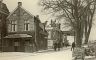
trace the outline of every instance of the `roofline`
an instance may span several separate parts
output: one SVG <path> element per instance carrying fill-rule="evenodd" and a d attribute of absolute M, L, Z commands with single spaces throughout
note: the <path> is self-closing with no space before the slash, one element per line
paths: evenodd
<path fill-rule="evenodd" d="M 21 6 L 19 6 L 23 9 L 29 14 L 34 17 L 35 16 L 31 14 L 31 13 Z"/>
<path fill-rule="evenodd" d="M 18 7 L 17 7 L 11 12 L 10 11 L 9 17 L 8 15 L 7 20 L 14 12 Z"/>
<path fill-rule="evenodd" d="M 17 6 L 9 15 L 7 18 L 7 19 L 14 13 L 16 9 L 21 8 L 29 14 L 34 17 L 35 16 L 31 14 L 31 13 L 21 6 L 19 7 Z"/>

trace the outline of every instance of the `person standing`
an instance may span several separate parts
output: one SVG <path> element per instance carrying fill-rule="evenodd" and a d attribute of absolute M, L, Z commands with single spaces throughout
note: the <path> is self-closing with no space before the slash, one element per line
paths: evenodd
<path fill-rule="evenodd" d="M 54 47 L 54 51 L 58 50 L 57 49 L 57 44 L 56 41 L 53 45 Z"/>
<path fill-rule="evenodd" d="M 60 51 L 61 45 L 61 43 L 59 41 L 57 45 L 58 45 L 58 51 Z"/>
<path fill-rule="evenodd" d="M 72 43 L 71 51 L 74 50 L 75 46 L 75 42 Z"/>

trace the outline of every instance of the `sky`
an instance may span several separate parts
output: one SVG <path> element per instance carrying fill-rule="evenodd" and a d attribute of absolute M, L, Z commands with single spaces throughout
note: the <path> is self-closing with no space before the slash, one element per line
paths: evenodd
<path fill-rule="evenodd" d="M 41 22 L 43 22 L 47 20 L 47 21 L 50 20 L 51 20 L 52 16 L 48 15 L 45 14 L 41 12 L 41 6 L 38 5 L 38 4 L 40 0 L 3 0 L 3 1 L 7 6 L 10 12 L 11 12 L 17 7 L 18 3 L 18 2 L 22 2 L 22 6 L 28 11 L 32 14 L 36 16 L 37 15 L 41 16 L 40 17 Z M 91 31 L 91 32 L 89 40 L 96 40 L 96 22 L 94 22 L 93 27 Z"/>
<path fill-rule="evenodd" d="M 18 2 L 22 2 L 22 7 L 25 8 L 26 10 L 29 11 L 31 14 L 36 16 L 36 15 L 39 15 L 42 22 L 45 22 L 46 20 L 49 20 L 49 18 L 48 17 L 51 17 L 49 15 L 46 15 L 43 13 L 41 12 L 41 6 L 38 5 L 39 2 L 40 0 L 3 0 L 4 3 L 6 3 L 6 4 L 10 12 L 12 12 L 17 6 L 18 5 Z M 48 17 L 47 17 L 48 16 Z"/>

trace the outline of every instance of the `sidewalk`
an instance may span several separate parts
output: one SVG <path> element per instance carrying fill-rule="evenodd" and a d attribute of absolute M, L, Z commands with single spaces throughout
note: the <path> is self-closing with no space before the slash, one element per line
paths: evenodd
<path fill-rule="evenodd" d="M 87 56 L 86 55 L 85 60 L 96 60 L 95 56 Z"/>
<path fill-rule="evenodd" d="M 0 57 L 8 57 L 21 56 L 33 56 L 43 53 L 50 51 L 54 51 L 51 49 L 47 50 L 45 50 L 34 52 L 30 53 L 28 52 L 0 52 Z"/>
<path fill-rule="evenodd" d="M 0 57 L 11 57 L 14 56 L 12 57 L 17 56 L 33 56 L 45 53 L 49 53 L 60 52 L 58 51 L 54 51 L 54 49 L 48 49 L 46 50 L 40 50 L 32 53 L 24 52 L 0 52 Z M 62 47 L 60 51 L 64 51 L 65 50 L 70 49 L 70 47 L 65 48 L 67 47 L 64 47 L 63 49 Z"/>

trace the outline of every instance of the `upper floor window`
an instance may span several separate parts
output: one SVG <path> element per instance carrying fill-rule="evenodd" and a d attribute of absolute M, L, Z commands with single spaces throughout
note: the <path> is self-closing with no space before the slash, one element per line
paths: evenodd
<path fill-rule="evenodd" d="M 11 30 L 12 32 L 16 31 L 17 27 L 17 21 L 15 20 L 13 21 L 11 21 Z"/>
<path fill-rule="evenodd" d="M 15 12 L 13 15 L 14 16 L 16 16 Z"/>
<path fill-rule="evenodd" d="M 51 31 L 48 31 L 48 38 L 51 39 Z"/>
<path fill-rule="evenodd" d="M 29 22 L 30 21 L 26 20 L 24 22 L 24 30 L 27 31 L 29 30 Z"/>

